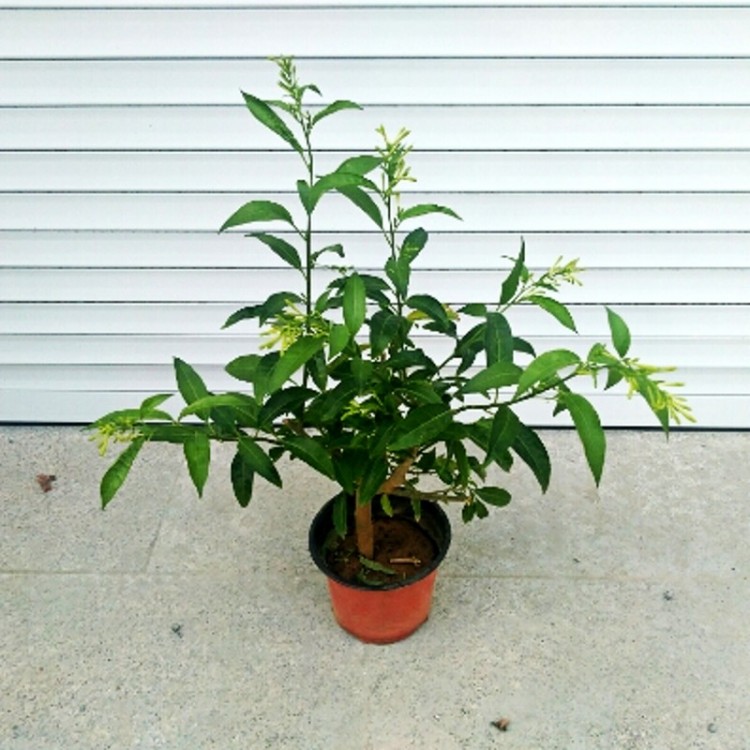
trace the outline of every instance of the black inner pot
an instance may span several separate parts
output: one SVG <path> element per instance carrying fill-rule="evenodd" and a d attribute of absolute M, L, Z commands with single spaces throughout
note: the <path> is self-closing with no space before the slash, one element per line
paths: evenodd
<path fill-rule="evenodd" d="M 394 517 L 405 517 L 418 524 L 429 536 L 436 548 L 436 554 L 430 564 L 411 577 L 405 580 L 379 586 L 375 589 L 365 585 L 343 579 L 331 570 L 326 559 L 325 544 L 330 532 L 334 527 L 332 515 L 336 498 L 332 498 L 318 511 L 311 524 L 309 532 L 309 550 L 315 564 L 325 575 L 341 584 L 357 589 L 379 591 L 397 589 L 420 580 L 428 575 L 439 566 L 449 549 L 451 540 L 451 529 L 450 522 L 445 512 L 439 504 L 425 501 L 421 502 L 421 517 L 417 523 L 414 518 L 409 498 L 389 495 Z M 386 517 L 376 499 L 373 503 L 373 516 L 378 517 Z M 351 530 L 354 526 L 353 502 L 349 501 L 348 526 Z"/>

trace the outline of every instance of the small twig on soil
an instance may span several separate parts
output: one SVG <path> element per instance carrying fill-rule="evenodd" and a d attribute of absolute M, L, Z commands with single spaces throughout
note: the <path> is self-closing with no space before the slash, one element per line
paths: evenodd
<path fill-rule="evenodd" d="M 391 558 L 389 561 L 390 564 L 411 564 L 415 566 L 415 567 L 420 565 L 423 563 L 419 558 L 411 556 L 413 557 Z"/>

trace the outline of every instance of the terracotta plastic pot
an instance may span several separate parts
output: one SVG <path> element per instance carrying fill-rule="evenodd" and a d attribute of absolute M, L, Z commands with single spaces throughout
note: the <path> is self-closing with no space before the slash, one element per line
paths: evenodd
<path fill-rule="evenodd" d="M 310 552 L 315 563 L 326 576 L 334 615 L 339 625 L 350 634 L 367 643 L 386 644 L 404 639 L 418 629 L 428 619 L 437 570 L 449 547 L 451 539 L 450 523 L 443 509 L 433 502 L 422 503 L 422 514 L 419 524 L 430 537 L 435 545 L 437 553 L 431 564 L 410 579 L 374 588 L 346 581 L 335 574 L 329 567 L 325 559 L 324 544 L 333 526 L 332 517 L 333 500 L 329 500 L 316 515 L 311 525 L 309 535 Z M 398 506 L 392 497 L 394 508 L 398 513 Z"/>

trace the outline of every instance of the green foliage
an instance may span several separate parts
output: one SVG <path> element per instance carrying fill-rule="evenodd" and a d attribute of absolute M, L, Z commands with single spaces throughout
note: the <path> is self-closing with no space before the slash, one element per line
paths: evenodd
<path fill-rule="evenodd" d="M 585 357 L 566 347 L 536 353 L 531 343 L 513 331 L 513 309 L 531 305 L 575 334 L 575 320 L 557 293 L 566 285 L 580 285 L 578 261 L 558 261 L 541 274 L 527 267 L 525 244 L 512 259 L 494 302 L 472 303 L 457 311 L 416 285 L 412 267 L 427 250 L 428 232 L 414 221 L 437 216 L 460 219 L 450 207 L 428 203 L 406 205 L 400 188 L 414 180 L 408 164 L 408 131 L 402 129 L 394 136 L 379 128 L 380 143 L 372 154 L 347 156 L 332 173 L 317 175 L 312 141 L 316 126 L 360 108 L 353 102 L 341 99 L 324 106 L 308 106 L 308 97 L 321 94 L 314 84 L 301 84 L 291 58 L 276 58 L 282 99 L 268 101 L 243 92 L 244 103 L 254 119 L 299 155 L 301 174 L 290 194 L 291 208 L 269 200 L 250 200 L 229 216 L 220 231 L 251 226 L 254 252 L 270 252 L 299 279 L 298 289 L 271 291 L 265 300 L 240 308 L 225 322 L 225 327 L 252 320 L 261 327 L 267 351 L 244 354 L 229 362 L 225 370 L 238 381 L 237 391 L 213 394 L 193 367 L 181 359 L 174 360 L 177 389 L 185 404 L 176 420 L 160 408 L 169 395 L 160 393 L 145 399 L 139 407 L 110 413 L 93 424 L 102 453 L 112 441 L 128 445 L 101 480 L 102 505 L 109 503 L 124 482 L 140 449 L 149 441 L 181 444 L 190 476 L 200 496 L 208 479 L 212 440 L 236 444 L 230 475 L 235 497 L 243 508 L 251 502 L 256 476 L 281 487 L 277 463 L 282 456 L 303 462 L 341 487 L 334 508 L 335 532 L 346 534 L 352 495 L 363 505 L 377 499 L 385 512 L 392 512 L 389 492 L 407 494 L 417 516 L 423 501 L 460 501 L 464 521 L 487 517 L 490 508 L 510 503 L 510 493 L 490 479 L 490 470 L 511 471 L 517 457 L 529 468 L 544 492 L 552 475 L 549 455 L 538 433 L 520 420 L 516 407 L 529 399 L 546 399 L 555 413 L 565 412 L 574 423 L 595 483 L 600 483 L 605 461 L 605 435 L 594 405 L 572 387 L 585 378 L 606 389 L 620 383 L 647 402 L 662 427 L 693 418 L 687 405 L 659 375 L 670 370 L 646 365 L 629 355 L 632 336 L 620 315 L 606 308 L 612 348 L 598 342 Z M 385 250 L 377 274 L 344 266 L 322 292 L 313 296 L 315 272 L 334 255 L 346 262 L 342 244 L 318 246 L 317 210 L 332 194 L 349 199 L 346 208 L 362 215 L 365 231 L 377 227 Z M 443 483 L 440 489 L 423 490 L 419 482 L 426 476 Z M 287 236 L 268 233 L 263 225 L 282 222 Z"/>

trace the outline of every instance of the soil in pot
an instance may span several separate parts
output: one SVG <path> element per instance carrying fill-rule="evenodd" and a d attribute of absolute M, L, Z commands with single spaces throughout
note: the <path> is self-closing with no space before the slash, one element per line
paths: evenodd
<path fill-rule="evenodd" d="M 355 536 L 352 531 L 342 540 L 333 532 L 326 541 L 326 561 L 333 573 L 345 581 L 377 587 L 397 583 L 416 575 L 424 568 L 428 567 L 438 553 L 435 543 L 425 531 L 413 520 L 401 517 L 382 517 L 374 519 L 375 556 L 373 560 L 364 559 L 357 553 Z"/>

